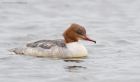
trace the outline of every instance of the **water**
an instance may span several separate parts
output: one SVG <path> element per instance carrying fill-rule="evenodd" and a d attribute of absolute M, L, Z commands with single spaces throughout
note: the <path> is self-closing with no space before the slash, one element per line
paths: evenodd
<path fill-rule="evenodd" d="M 6 0 L 0 0 L 0 53 L 1 51 L 0 58 L 0 81 L 3 82 L 32 82 L 30 81 L 37 82 L 140 82 L 140 37 L 140 29 L 139 31 L 140 25 L 140 10 L 139 12 L 140 6 L 140 0 L 66 0 Z M 96 45 L 92 43 L 86 42 L 82 42 L 87 48 L 89 52 L 89 56 L 83 59 L 79 59 L 79 61 L 71 61 L 44 58 L 40 58 L 25 56 L 14 55 L 7 51 L 7 50 L 12 48 L 24 46 L 28 42 L 34 41 L 42 39 L 51 39 L 62 38 L 62 32 L 72 23 L 78 23 L 86 27 L 89 36 L 97 41 Z"/>

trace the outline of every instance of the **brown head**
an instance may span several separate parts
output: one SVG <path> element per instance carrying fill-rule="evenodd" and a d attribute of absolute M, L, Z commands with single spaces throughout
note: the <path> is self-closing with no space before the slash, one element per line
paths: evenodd
<path fill-rule="evenodd" d="M 63 34 L 64 38 L 66 43 L 75 42 L 76 42 L 81 39 L 82 40 L 92 41 L 92 42 L 96 43 L 96 41 L 91 39 L 87 37 L 85 28 L 84 27 L 79 25 L 80 24 L 75 24 L 75 23 L 71 25 Z"/>

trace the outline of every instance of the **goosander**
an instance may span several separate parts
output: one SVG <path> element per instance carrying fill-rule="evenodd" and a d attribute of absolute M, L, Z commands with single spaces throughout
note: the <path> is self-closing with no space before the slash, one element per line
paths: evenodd
<path fill-rule="evenodd" d="M 71 24 L 69 28 L 67 29 L 66 30 L 63 34 L 64 38 L 64 41 L 63 39 L 51 40 L 41 40 L 31 43 L 29 43 L 25 46 L 27 47 L 21 48 L 15 48 L 10 50 L 10 51 L 15 53 L 16 54 L 26 55 L 42 57 L 46 57 L 61 58 L 72 58 L 83 57 L 87 56 L 88 53 L 86 49 L 82 44 L 78 43 L 79 40 L 83 40 L 90 41 L 96 43 L 96 41 L 91 39 L 87 37 L 85 28 L 82 26 L 78 24 L 74 23 L 75 24 Z"/>

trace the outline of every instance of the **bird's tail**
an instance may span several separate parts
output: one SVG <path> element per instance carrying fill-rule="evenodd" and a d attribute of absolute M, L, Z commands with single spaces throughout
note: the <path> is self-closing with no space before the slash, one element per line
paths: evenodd
<path fill-rule="evenodd" d="M 20 48 L 15 48 L 7 50 L 10 52 L 14 52 L 16 54 L 24 54 L 24 50 L 26 49 Z"/>

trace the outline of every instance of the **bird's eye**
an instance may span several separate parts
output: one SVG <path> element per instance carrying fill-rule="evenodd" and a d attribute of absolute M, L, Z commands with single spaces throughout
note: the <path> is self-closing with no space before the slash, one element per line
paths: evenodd
<path fill-rule="evenodd" d="M 80 31 L 82 30 L 77 30 L 76 33 L 80 35 L 84 35 L 84 32 Z"/>

